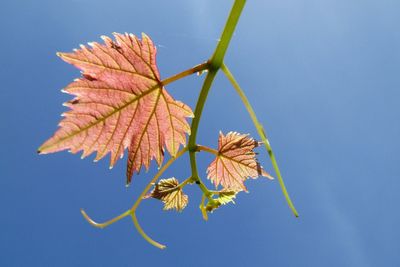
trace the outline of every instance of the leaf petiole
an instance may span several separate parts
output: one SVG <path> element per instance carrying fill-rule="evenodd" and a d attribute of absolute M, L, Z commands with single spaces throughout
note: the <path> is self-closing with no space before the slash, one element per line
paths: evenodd
<path fill-rule="evenodd" d="M 218 195 L 226 193 L 226 191 L 222 191 L 210 190 L 210 193 L 214 195 Z M 233 191 L 227 191 L 230 192 L 235 192 Z"/>
<path fill-rule="evenodd" d="M 215 155 L 218 156 L 219 154 L 220 153 L 216 150 L 209 147 L 204 146 L 200 145 L 197 145 L 197 149 L 200 151 L 204 151 Z"/>
<path fill-rule="evenodd" d="M 180 189 L 187 185 L 188 184 L 193 183 L 192 177 L 190 177 L 188 178 L 182 182 L 176 187 L 179 188 L 180 188 Z"/>
<path fill-rule="evenodd" d="M 188 178 L 181 183 L 176 186 L 171 188 L 167 190 L 162 190 L 163 194 L 166 194 L 174 191 L 179 190 L 181 189 L 189 183 L 192 183 L 192 178 L 190 177 Z M 148 198 L 147 197 L 145 194 L 144 199 Z M 158 183 L 154 184 L 154 185 L 158 185 L 156 184 Z"/>
<path fill-rule="evenodd" d="M 171 83 L 190 75 L 204 71 L 209 69 L 209 62 L 204 62 L 204 63 L 194 66 L 194 67 L 187 70 L 181 72 L 165 79 L 160 82 L 164 85 L 164 86 Z"/>

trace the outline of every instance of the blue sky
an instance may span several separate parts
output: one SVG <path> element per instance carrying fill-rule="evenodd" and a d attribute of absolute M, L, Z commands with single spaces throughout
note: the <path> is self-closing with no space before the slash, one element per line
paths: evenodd
<path fill-rule="evenodd" d="M 211 0 L 191 1 L 177 0 L 165 1 L 91 0 L 49 1 L 5 0 L 0 3 L 1 52 L 0 56 L 1 100 L 0 111 L 2 115 L 0 165 L 0 266 L 172 266 L 399 266 L 400 216 L 398 212 L 399 195 L 400 105 L 400 30 L 400 1 L 343 1 L 292 1 L 248 1 L 226 56 L 226 62 L 246 92 L 267 132 L 300 217 L 295 219 L 286 205 L 277 182 L 260 179 L 247 182 L 250 194 L 240 193 L 235 205 L 225 206 L 211 215 L 208 222 L 203 222 L 198 208 L 200 193 L 196 187 L 187 188 L 189 206 L 180 214 L 162 211 L 162 204 L 152 199 L 144 202 L 138 212 L 138 217 L 147 234 L 169 247 L 162 251 L 151 246 L 140 237 L 128 218 L 102 230 L 91 227 L 80 215 L 79 208 L 85 208 L 89 214 L 101 222 L 129 208 L 157 168 L 134 177 L 132 187 L 124 188 L 125 161 L 120 161 L 112 171 L 108 171 L 108 159 L 92 164 L 92 158 L 83 160 L 66 152 L 43 156 L 36 155 L 37 147 L 54 132 L 64 108 L 61 104 L 70 98 L 59 91 L 80 73 L 56 57 L 56 51 L 70 51 L 81 43 L 100 40 L 100 35 L 116 32 L 147 33 L 158 46 L 158 64 L 163 79 L 204 61 L 212 54 L 233 1 Z M 245 110 L 224 76 L 220 73 L 212 89 L 200 125 L 198 143 L 216 147 L 218 131 L 227 132 L 233 130 L 258 136 Z M 193 108 L 204 77 L 192 76 L 168 86 L 170 93 Z M 189 161 L 185 155 L 166 172 L 165 177 L 187 178 L 190 172 Z M 212 159 L 207 155 L 200 154 L 199 167 L 205 178 L 205 169 Z M 264 150 L 259 148 L 261 163 L 272 173 L 271 165 Z"/>

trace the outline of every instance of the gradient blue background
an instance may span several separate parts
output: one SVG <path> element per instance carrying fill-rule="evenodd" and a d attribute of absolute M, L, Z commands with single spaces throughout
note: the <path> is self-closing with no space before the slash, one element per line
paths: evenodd
<path fill-rule="evenodd" d="M 147 243 L 138 234 L 128 218 L 102 230 L 91 227 L 80 215 L 79 208 L 85 208 L 92 217 L 100 221 L 111 218 L 129 207 L 155 172 L 155 163 L 152 170 L 135 177 L 131 187 L 124 188 L 125 160 L 120 161 L 112 171 L 108 171 L 108 159 L 95 164 L 89 159 L 83 160 L 66 152 L 38 157 L 36 150 L 41 143 L 52 135 L 63 111 L 62 103 L 70 98 L 59 90 L 78 76 L 80 72 L 56 57 L 55 51 L 70 51 L 81 43 L 100 40 L 99 35 L 115 32 L 148 33 L 158 46 L 158 64 L 163 79 L 206 60 L 213 51 L 233 1 L 211 0 L 188 1 L 74 0 L 69 1 L 39 0 L 3 0 L 0 4 L 0 100 L 1 128 L 0 185 L 0 266 L 400 266 L 399 161 L 400 139 L 400 2 L 396 0 L 335 0 L 318 1 L 270 0 L 248 1 L 226 56 L 227 63 L 246 92 L 268 133 L 288 187 L 301 217 L 295 220 L 286 204 L 277 181 L 272 182 L 262 179 L 247 182 L 250 194 L 240 193 L 235 205 L 225 206 L 211 215 L 208 222 L 202 221 L 198 206 L 200 195 L 196 187 L 186 188 L 191 201 L 183 213 L 163 212 L 161 203 L 151 200 L 144 202 L 138 210 L 139 221 L 149 235 L 168 246 L 167 250 L 158 250 Z M 212 89 L 200 124 L 199 143 L 215 147 L 219 130 L 226 132 L 232 130 L 257 136 L 245 110 L 224 76 L 219 75 Z M 187 103 L 193 108 L 204 76 L 192 76 L 167 87 L 173 96 Z M 165 177 L 187 178 L 190 172 L 188 157 L 183 157 L 167 171 Z M 204 171 L 212 157 L 200 154 L 199 158 L 200 170 Z M 265 150 L 259 149 L 261 163 L 272 172 Z"/>

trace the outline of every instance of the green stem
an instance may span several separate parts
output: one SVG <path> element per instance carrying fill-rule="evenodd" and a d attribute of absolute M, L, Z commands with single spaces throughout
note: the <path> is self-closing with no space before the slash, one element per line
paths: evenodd
<path fill-rule="evenodd" d="M 209 201 L 213 202 L 210 192 L 204 185 L 199 176 L 197 168 L 196 155 L 197 149 L 196 144 L 196 140 L 198 128 L 205 102 L 212 84 L 217 73 L 223 62 L 224 57 L 235 29 L 241 13 L 245 4 L 246 0 L 235 0 L 226 23 L 219 42 L 215 50 L 213 55 L 209 61 L 209 72 L 208 72 L 199 95 L 194 113 L 194 118 L 191 125 L 191 132 L 188 143 L 190 161 L 192 172 L 192 178 L 203 192 L 205 196 L 209 198 Z"/>
<path fill-rule="evenodd" d="M 119 215 L 114 218 L 103 223 L 98 223 L 91 219 L 83 209 L 81 209 L 81 213 L 86 220 L 93 226 L 99 228 L 104 228 L 114 223 L 131 214 L 131 211 L 129 210 Z"/>
<path fill-rule="evenodd" d="M 206 62 L 195 66 L 194 67 L 167 78 L 161 81 L 161 82 L 164 86 L 168 84 L 183 78 L 190 75 L 209 69 L 209 64 L 210 63 Z"/>
<path fill-rule="evenodd" d="M 191 125 L 191 132 L 188 143 L 189 151 L 192 154 L 196 152 L 196 140 L 198 128 L 203 108 L 207 98 L 207 96 L 217 72 L 216 70 L 210 70 L 207 74 L 198 98 L 196 106 L 194 113 L 194 117 L 192 122 Z M 192 176 L 198 177 L 197 173 L 196 175 Z M 193 168 L 196 170 L 197 172 L 197 168 Z"/>
<path fill-rule="evenodd" d="M 137 229 L 140 235 L 147 241 L 151 244 L 157 247 L 157 248 L 164 249 L 166 248 L 166 246 L 159 243 L 150 238 L 143 230 L 140 225 L 136 217 L 136 215 L 135 213 L 131 213 L 131 216 L 136 229 Z"/>
<path fill-rule="evenodd" d="M 143 230 L 139 224 L 139 223 L 136 217 L 136 211 L 138 207 L 146 193 L 150 190 L 151 187 L 168 168 L 172 163 L 186 152 L 189 148 L 185 147 L 177 153 L 175 157 L 169 159 L 168 161 L 157 173 L 147 185 L 138 198 L 130 210 L 130 213 L 133 221 L 136 228 L 143 238 L 151 244 L 163 250 L 166 246 L 163 245 L 155 241 L 148 236 Z"/>
<path fill-rule="evenodd" d="M 203 108 L 210 88 L 216 75 L 217 71 L 215 70 L 210 70 L 207 74 L 200 93 L 194 113 L 194 118 L 191 125 L 191 132 L 188 143 L 189 151 L 190 161 L 192 172 L 192 178 L 196 183 L 200 183 L 199 185 L 203 184 L 198 174 L 196 158 L 197 147 L 196 142 L 197 133 L 200 120 L 202 113 Z M 208 195 L 208 190 L 204 191 L 204 188 L 201 188 L 204 193 Z"/>
<path fill-rule="evenodd" d="M 185 147 L 177 153 L 175 157 L 169 159 L 169 161 L 164 165 L 147 185 L 134 204 L 131 209 L 121 214 L 114 218 L 103 223 L 98 223 L 91 219 L 83 209 L 80 210 L 84 218 L 93 226 L 99 228 L 104 228 L 116 222 L 129 215 L 131 215 L 133 221 L 136 228 L 143 238 L 151 244 L 161 249 L 165 249 L 163 248 L 167 247 L 159 243 L 150 238 L 143 230 L 140 225 L 136 217 L 136 211 L 143 198 L 152 186 L 172 163 L 186 152 L 189 150 Z M 181 185 L 185 184 L 191 181 L 189 177 L 189 179 L 185 180 Z"/>
<path fill-rule="evenodd" d="M 255 126 L 257 131 L 265 146 L 267 150 L 271 160 L 273 167 L 275 171 L 281 188 L 286 200 L 294 215 L 297 217 L 299 216 L 298 213 L 293 204 L 288 193 L 285 185 L 279 168 L 274 154 L 271 146 L 266 136 L 263 126 L 259 122 L 252 107 L 243 91 L 226 65 L 222 64 L 221 68 L 224 73 L 232 84 L 234 88 L 240 97 L 246 108 Z"/>
<path fill-rule="evenodd" d="M 210 62 L 212 69 L 219 69 L 224 61 L 224 57 L 230 42 L 235 29 L 240 17 L 242 11 L 247 0 L 236 0 L 232 8 L 228 18 L 225 25 L 224 29 L 219 42 L 215 50 Z"/>

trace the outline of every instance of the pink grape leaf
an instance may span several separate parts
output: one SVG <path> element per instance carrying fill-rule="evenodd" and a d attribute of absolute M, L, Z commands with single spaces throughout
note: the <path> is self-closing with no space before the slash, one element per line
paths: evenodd
<path fill-rule="evenodd" d="M 143 164 L 147 170 L 153 158 L 160 166 L 163 160 L 165 147 L 171 156 L 175 156 L 180 146 L 186 144 L 186 134 L 190 134 L 190 128 L 186 118 L 193 117 L 192 110 L 187 105 L 173 99 L 164 88 L 156 64 L 156 48 L 148 35 L 142 34 L 142 40 L 131 34 L 124 34 L 114 33 L 115 41 L 103 35 L 104 44 L 95 43 L 89 43 L 89 47 L 82 46 L 71 53 L 57 53 L 63 60 L 73 65 L 82 71 L 83 76 L 67 86 L 63 91 L 76 97 L 64 105 L 71 109 L 64 113 L 58 129 L 53 136 L 40 147 L 38 152 L 44 154 L 69 149 L 73 154 L 83 150 L 82 159 L 97 150 L 96 161 L 111 153 L 110 168 L 114 166 L 118 159 L 123 157 L 124 151 L 128 147 L 127 178 L 128 185 L 134 172 L 139 172 Z"/>
<path fill-rule="evenodd" d="M 207 170 L 208 177 L 217 188 L 220 183 L 225 190 L 242 191 L 248 191 L 244 185 L 244 181 L 248 178 L 255 178 L 262 176 L 273 179 L 261 166 L 256 159 L 256 153 L 252 150 L 257 147 L 259 143 L 247 135 L 234 132 L 230 132 L 225 136 L 220 131 L 218 145 L 218 154 L 213 162 L 209 166 Z"/>
<path fill-rule="evenodd" d="M 183 193 L 182 188 L 178 187 L 179 183 L 176 178 L 170 178 L 166 179 L 162 179 L 155 185 L 153 190 L 143 198 L 155 198 L 160 200 L 164 202 L 164 210 L 168 210 L 175 209 L 179 212 L 183 210 L 187 206 L 188 202 L 188 196 Z"/>

